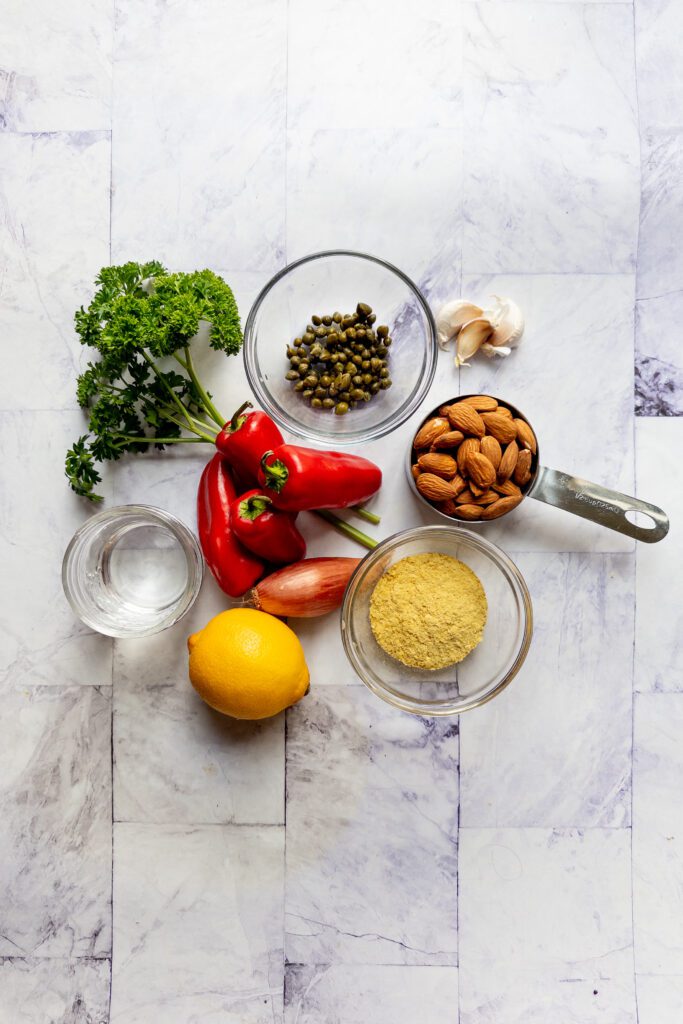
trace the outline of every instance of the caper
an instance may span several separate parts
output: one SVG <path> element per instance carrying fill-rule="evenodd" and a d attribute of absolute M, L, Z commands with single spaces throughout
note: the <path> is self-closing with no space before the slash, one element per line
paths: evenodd
<path fill-rule="evenodd" d="M 302 360 L 300 363 L 298 368 L 300 373 L 304 375 L 308 372 L 310 364 L 307 360 Z"/>
<path fill-rule="evenodd" d="M 319 326 L 322 322 L 320 317 L 314 314 L 311 318 L 312 325 Z"/>
<path fill-rule="evenodd" d="M 305 344 L 309 344 L 313 343 L 315 339 L 315 335 L 310 331 L 306 331 L 303 336 L 302 340 Z"/>
<path fill-rule="evenodd" d="M 332 378 L 327 372 L 321 375 L 319 381 L 320 385 L 324 387 L 328 387 L 332 382 Z"/>
<path fill-rule="evenodd" d="M 306 348 L 302 345 L 300 345 L 297 350 L 297 354 L 302 358 L 307 356 L 307 352 Z"/>
<path fill-rule="evenodd" d="M 334 407 L 335 403 L 333 398 L 327 397 L 322 400 L 322 407 L 325 409 L 329 409 Z"/>
<path fill-rule="evenodd" d="M 335 323 L 340 323 L 342 320 L 342 315 L 339 311 L 335 311 L 332 318 Z"/>
<path fill-rule="evenodd" d="M 364 399 L 362 399 L 366 402 L 370 401 L 372 397 L 372 393 L 369 391 L 364 391 Z"/>
<path fill-rule="evenodd" d="M 385 367 L 379 371 L 379 376 L 381 379 L 385 379 L 389 377 L 389 373 L 388 369 Z"/>
<path fill-rule="evenodd" d="M 319 360 L 324 363 L 329 362 L 333 358 L 331 353 L 327 349 L 323 349 L 319 356 Z"/>
<path fill-rule="evenodd" d="M 326 337 L 328 332 L 326 327 L 320 326 L 315 329 L 315 333 L 317 337 L 321 338 L 322 337 Z"/>
<path fill-rule="evenodd" d="M 362 357 L 358 354 L 356 354 L 352 357 L 351 362 L 358 366 L 362 365 Z"/>
<path fill-rule="evenodd" d="M 356 329 L 355 334 L 357 338 L 362 339 L 366 337 L 366 333 L 365 329 L 361 327 L 361 328 Z"/>
<path fill-rule="evenodd" d="M 323 398 L 327 396 L 327 388 L 319 385 L 314 390 L 315 397 L 319 398 Z"/>
<path fill-rule="evenodd" d="M 353 376 L 352 381 L 353 385 L 357 386 L 356 387 L 360 386 L 363 382 L 363 380 L 362 376 L 357 374 L 358 375 Z"/>
<path fill-rule="evenodd" d="M 329 387 L 328 392 L 329 396 L 333 397 L 337 395 L 339 390 L 334 383 Z"/>
<path fill-rule="evenodd" d="M 371 369 L 376 370 L 380 369 L 382 365 L 382 361 L 379 358 L 375 357 L 370 360 Z"/>
<path fill-rule="evenodd" d="M 318 384 L 319 380 L 317 373 L 310 373 L 305 379 L 305 383 L 307 387 L 315 388 Z"/>
<path fill-rule="evenodd" d="M 303 391 L 304 387 L 304 382 L 300 380 L 294 386 L 294 390 L 298 392 Z"/>
<path fill-rule="evenodd" d="M 392 386 L 392 381 L 388 378 L 387 378 L 380 381 L 380 389 L 385 390 Z"/>
<path fill-rule="evenodd" d="M 361 369 L 364 371 L 369 371 L 371 367 L 370 360 L 368 359 L 364 359 L 361 364 Z"/>
<path fill-rule="evenodd" d="M 386 337 L 388 338 L 384 339 L 384 344 L 386 348 L 390 347 L 392 343 L 392 338 L 390 337 Z"/>
<path fill-rule="evenodd" d="M 307 389 L 303 390 L 302 394 L 305 399 L 308 399 L 312 397 L 314 393 L 313 389 L 308 388 L 310 389 Z"/>
<path fill-rule="evenodd" d="M 336 334 L 336 341 L 339 343 L 345 343 L 347 339 L 347 335 L 345 331 L 341 331 Z"/>
<path fill-rule="evenodd" d="M 354 353 L 353 354 L 353 349 L 347 346 L 342 350 L 342 354 L 346 357 L 344 358 L 350 359 Z"/>
<path fill-rule="evenodd" d="M 362 377 L 363 384 L 368 385 L 370 385 L 373 381 L 373 376 L 369 373 L 365 373 Z"/>
<path fill-rule="evenodd" d="M 361 353 L 362 358 L 365 360 L 370 358 L 370 351 L 366 348 L 364 348 Z"/>
<path fill-rule="evenodd" d="M 290 358 L 290 364 L 293 369 L 295 369 L 299 366 L 301 361 L 300 357 L 295 355 Z"/>
<path fill-rule="evenodd" d="M 360 318 L 365 319 L 372 313 L 372 307 L 365 303 L 361 302 L 357 304 L 356 311 Z"/>
<path fill-rule="evenodd" d="M 291 357 L 292 359 L 295 355 L 296 357 L 297 349 L 291 346 L 287 346 L 287 350 L 286 351 L 287 357 L 291 359 Z"/>
<path fill-rule="evenodd" d="M 379 346 L 378 346 L 376 350 L 378 356 L 383 357 L 387 354 L 387 349 L 384 344 Z"/>
<path fill-rule="evenodd" d="M 341 375 L 338 381 L 335 381 L 335 383 L 340 390 L 344 391 L 350 388 L 351 384 L 351 374 L 347 372 Z"/>
<path fill-rule="evenodd" d="M 351 399 L 356 401 L 360 401 L 364 400 L 365 394 L 363 390 L 356 388 L 350 392 Z"/>
<path fill-rule="evenodd" d="M 350 361 L 346 363 L 344 372 L 349 373 L 353 375 L 357 372 L 356 365 L 354 361 L 350 360 Z"/>
<path fill-rule="evenodd" d="M 322 400 L 318 397 L 314 397 L 311 402 L 311 407 L 316 408 L 322 408 Z"/>
<path fill-rule="evenodd" d="M 346 330 L 346 335 L 347 339 L 354 340 L 356 337 L 356 329 L 352 327 L 351 327 Z"/>
<path fill-rule="evenodd" d="M 386 338 L 389 333 L 389 329 L 387 325 L 379 325 L 376 330 L 377 335 L 381 338 Z"/>
<path fill-rule="evenodd" d="M 371 313 L 368 317 L 369 323 L 374 324 L 375 323 L 377 318 L 375 313 Z"/>
<path fill-rule="evenodd" d="M 309 355 L 312 360 L 320 358 L 321 354 L 323 350 L 320 343 L 316 343 L 310 347 Z"/>
<path fill-rule="evenodd" d="M 339 401 L 335 406 L 334 410 L 336 415 L 343 415 L 347 413 L 349 409 L 349 404 L 345 401 Z"/>
<path fill-rule="evenodd" d="M 332 323 L 332 318 L 330 315 L 326 315 L 322 317 L 322 323 L 327 326 L 330 326 Z"/>
<path fill-rule="evenodd" d="M 295 381 L 300 379 L 300 373 L 294 369 L 287 372 L 284 378 L 289 381 Z"/>
<path fill-rule="evenodd" d="M 344 372 L 344 364 L 340 362 L 338 362 L 334 364 L 333 368 L 334 372 L 338 374 Z"/>
<path fill-rule="evenodd" d="M 370 386 L 370 390 L 371 394 L 377 394 L 380 389 L 380 384 L 378 381 L 374 381 Z"/>
<path fill-rule="evenodd" d="M 350 392 L 346 390 L 340 392 L 339 397 L 343 402 L 347 402 L 347 404 L 350 400 Z"/>

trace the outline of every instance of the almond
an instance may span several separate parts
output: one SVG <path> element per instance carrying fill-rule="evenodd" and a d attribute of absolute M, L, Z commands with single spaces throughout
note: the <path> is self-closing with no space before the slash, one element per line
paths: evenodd
<path fill-rule="evenodd" d="M 451 484 L 435 474 L 429 473 L 421 473 L 416 482 L 416 487 L 421 494 L 430 501 L 438 502 L 447 500 L 455 495 Z"/>
<path fill-rule="evenodd" d="M 473 504 L 463 504 L 458 506 L 455 511 L 455 515 L 461 519 L 470 520 L 476 520 L 482 518 L 482 508 Z"/>
<path fill-rule="evenodd" d="M 432 450 L 439 450 L 457 447 L 464 439 L 464 434 L 460 431 L 450 431 L 450 430 L 438 436 L 431 446 Z"/>
<path fill-rule="evenodd" d="M 519 454 L 516 467 L 513 476 L 514 481 L 521 487 L 529 482 L 531 475 L 531 468 L 532 454 L 530 450 L 524 449 Z"/>
<path fill-rule="evenodd" d="M 437 503 L 436 507 L 442 512 L 447 515 L 451 516 L 455 514 L 457 510 L 457 505 L 453 499 L 449 499 L 443 502 Z"/>
<path fill-rule="evenodd" d="M 456 499 L 456 505 L 465 504 L 488 505 L 499 499 L 501 495 L 490 489 L 477 496 L 474 495 L 469 488 L 459 494 Z"/>
<path fill-rule="evenodd" d="M 420 429 L 416 435 L 413 444 L 416 449 L 429 448 L 438 436 L 450 430 L 450 425 L 447 419 L 439 417 L 435 417 L 428 420 Z"/>
<path fill-rule="evenodd" d="M 497 471 L 498 479 L 501 482 L 510 478 L 516 468 L 519 452 L 518 444 L 512 440 L 506 447 Z"/>
<path fill-rule="evenodd" d="M 416 463 L 411 466 L 411 471 L 412 475 L 415 481 L 421 472 L 420 466 Z"/>
<path fill-rule="evenodd" d="M 507 444 L 516 439 L 517 430 L 511 417 L 507 417 L 499 411 L 482 414 L 482 419 L 487 432 L 492 435 L 502 444 Z"/>
<path fill-rule="evenodd" d="M 524 420 L 517 418 L 514 421 L 516 428 L 518 442 L 523 449 L 527 449 L 535 455 L 537 452 L 537 444 L 535 436 L 529 424 Z"/>
<path fill-rule="evenodd" d="M 435 474 L 440 477 L 449 480 L 455 476 L 457 471 L 457 465 L 456 461 L 452 456 L 441 453 L 429 453 L 418 456 L 418 465 L 421 471 Z"/>
<path fill-rule="evenodd" d="M 484 520 L 492 520 L 504 515 L 516 507 L 522 500 L 522 495 L 518 496 L 512 496 L 502 497 L 494 503 L 483 509 L 480 517 Z"/>
<path fill-rule="evenodd" d="M 462 475 L 466 470 L 466 464 L 469 454 L 480 452 L 480 443 L 478 439 L 474 438 L 466 438 L 460 445 L 457 451 L 457 462 L 459 471 Z"/>
<path fill-rule="evenodd" d="M 512 418 L 512 413 L 510 409 L 504 406 L 499 405 L 497 411 L 501 415 L 509 419 Z"/>
<path fill-rule="evenodd" d="M 487 489 L 489 488 L 496 478 L 496 471 L 493 465 L 485 455 L 480 452 L 471 454 L 467 457 L 466 464 L 466 470 L 471 480 L 477 487 Z"/>
<path fill-rule="evenodd" d="M 452 427 L 465 433 L 479 438 L 483 437 L 486 431 L 484 421 L 477 411 L 470 405 L 463 402 L 459 402 L 449 407 L 447 415 Z M 496 415 L 492 413 L 488 415 Z"/>
<path fill-rule="evenodd" d="M 483 494 L 488 488 L 484 487 L 480 487 L 472 481 L 469 481 L 469 487 L 472 493 L 477 497 Z"/>
<path fill-rule="evenodd" d="M 502 496 L 521 496 L 521 489 L 511 480 L 507 480 L 505 481 L 493 484 L 493 490 Z"/>
<path fill-rule="evenodd" d="M 476 395 L 463 398 L 461 401 L 472 406 L 477 412 L 488 412 L 495 411 L 498 407 L 498 403 L 496 399 L 487 395 Z"/>
<path fill-rule="evenodd" d="M 485 435 L 481 441 L 480 448 L 481 452 L 492 464 L 497 471 L 502 457 L 502 451 L 501 446 L 497 439 L 490 435 Z"/>
<path fill-rule="evenodd" d="M 455 496 L 459 495 L 462 491 L 466 489 L 467 485 L 464 479 L 460 475 L 456 475 L 454 478 L 449 481 L 449 485 L 451 486 L 454 497 Z"/>
<path fill-rule="evenodd" d="M 472 493 L 470 488 L 465 488 L 456 498 L 456 504 L 471 504 L 476 503 L 475 497 Z"/>

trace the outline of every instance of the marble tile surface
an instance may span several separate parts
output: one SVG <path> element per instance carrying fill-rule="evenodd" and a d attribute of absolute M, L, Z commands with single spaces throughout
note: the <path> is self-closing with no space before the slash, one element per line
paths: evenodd
<path fill-rule="evenodd" d="M 275 272 L 284 257 L 286 0 L 265 0 L 244 6 L 213 0 L 203 4 L 200 18 L 193 4 L 119 0 L 117 5 L 112 130 L 117 142 L 113 151 L 112 262 L 153 256 L 181 271 L 208 266 Z M 154 61 L 150 61 L 149 39 L 154 38 Z"/>
<path fill-rule="evenodd" d="M 69 960 L 57 958 L 41 959 L 0 958 L 0 1021 L 4 1024 L 36 1024 L 46 1022 L 57 1024 L 108 1024 L 109 1011 L 110 961 L 105 959 L 82 958 Z"/>
<path fill-rule="evenodd" d="M 464 276 L 462 293 L 480 305 L 490 301 L 491 295 L 513 296 L 522 309 L 526 320 L 525 334 L 518 349 L 507 359 L 476 358 L 460 371 L 460 393 L 492 393 L 515 404 L 529 419 L 537 435 L 542 464 L 593 481 L 626 494 L 634 494 L 633 433 L 633 277 L 629 275 L 596 276 L 566 274 L 541 276 L 500 275 Z M 633 551 L 634 541 L 620 534 L 531 499 L 503 522 L 491 524 L 486 535 L 509 550 Z"/>
<path fill-rule="evenodd" d="M 213 826 L 161 826 L 119 823 L 115 827 L 114 908 L 115 926 L 111 1020 L 117 1024 L 146 1024 L 157 1015 L 167 1024 L 213 1021 L 228 1024 L 277 1024 L 282 1018 L 283 961 L 282 928 L 284 837 L 282 828 Z"/>
<path fill-rule="evenodd" d="M 493 1021 L 517 1022 L 555 1020 L 626 1023 L 636 1021 L 630 905 L 630 837 L 626 829 L 567 830 L 555 829 L 462 829 L 460 833 L 459 870 L 459 910 L 461 1019 L 469 1024 Z M 566 1011 L 567 1016 L 557 1017 L 557 1011 Z"/>
<path fill-rule="evenodd" d="M 111 50 L 114 6 L 107 0 L 65 0 L 57 5 L 41 0 L 10 0 L 3 8 L 3 52 L 0 73 L 0 131 L 10 132 L 83 131 L 109 128 L 111 91 Z"/>
<path fill-rule="evenodd" d="M 683 1005 L 683 976 L 638 975 L 636 980 L 638 1003 L 639 1024 L 677 1024 L 680 1019 L 680 1012 Z"/>
<path fill-rule="evenodd" d="M 630 796 L 632 709 L 633 564 L 630 556 L 525 554 L 516 558 L 531 591 L 535 614 L 533 646 L 518 677 L 504 693 L 474 715 L 465 715 L 461 722 L 461 826 L 469 827 L 618 827 L 630 824 Z"/>
<path fill-rule="evenodd" d="M 683 557 L 683 537 L 680 524 L 680 497 L 683 487 L 683 475 L 679 455 L 683 441 L 683 421 L 679 418 L 639 418 L 636 423 L 638 497 L 646 497 L 665 509 L 671 519 L 670 532 L 664 540 L 654 545 L 639 545 L 636 558 L 635 686 L 638 691 L 683 691 L 683 593 L 678 572 L 672 572 L 672 567 L 680 564 Z"/>
<path fill-rule="evenodd" d="M 423 1024 L 438 1024 L 457 1019 L 458 988 L 457 967 L 410 967 L 336 964 L 311 966 L 288 965 L 285 976 L 285 1024 L 365 1024 L 411 1024 L 418 1020 Z"/>
<path fill-rule="evenodd" d="M 683 756 L 680 743 L 680 731 L 683 724 L 683 694 L 638 694 L 635 701 L 633 790 L 633 845 L 635 960 L 637 973 L 683 975 L 683 896 L 681 892 L 681 863 L 683 859 L 683 811 L 680 798 L 680 783 L 683 770 Z"/>
<path fill-rule="evenodd" d="M 653 127 L 672 127 L 683 128 L 683 75 L 678 58 L 677 41 L 683 29 L 683 10 L 676 0 L 634 0 L 634 9 L 636 36 L 635 54 L 637 71 L 639 120 L 642 129 L 647 130 Z"/>
<path fill-rule="evenodd" d="M 108 133 L 85 131 L 68 133 L 0 133 L 0 294 L 2 305 L 3 353 L 21 352 L 21 357 L 4 359 L 0 387 L 0 409 L 72 409 L 75 404 L 75 375 L 86 360 L 73 326 L 73 313 L 85 301 L 97 271 L 109 262 L 109 185 L 110 145 Z"/>
<path fill-rule="evenodd" d="M 509 3 L 464 4 L 464 126 L 465 152 L 463 266 L 465 273 L 626 272 L 634 268 L 638 203 L 638 135 L 633 58 L 633 17 L 630 5 Z"/>
<path fill-rule="evenodd" d="M 325 687 L 315 691 L 287 713 L 287 859 L 285 917 L 285 952 L 288 963 L 451 965 L 457 964 L 456 863 L 458 727 L 453 721 L 425 720 L 397 714 L 363 687 Z"/>
<path fill-rule="evenodd" d="M 69 491 L 63 468 L 66 450 L 85 428 L 80 412 L 0 412 L 0 441 L 4 455 L 0 469 L 0 546 L 5 584 L 0 591 L 0 688 L 9 683 L 25 686 L 45 684 L 111 684 L 111 645 L 108 639 L 95 634 L 76 620 L 63 594 L 60 574 L 62 555 L 71 536 L 93 510 Z"/>
<path fill-rule="evenodd" d="M 109 761 L 111 693 L 108 688 L 70 686 L 5 688 L 0 705 L 0 733 L 7 739 L 0 747 L 0 860 L 3 880 L 0 957 L 107 957 L 111 951 L 111 782 Z"/>
<path fill-rule="evenodd" d="M 114 820 L 168 824 L 218 823 L 279 824 L 284 823 L 284 716 L 259 722 L 237 722 L 215 712 L 196 695 L 187 678 L 187 637 L 225 608 L 227 601 L 212 579 L 207 579 L 198 602 L 187 617 L 170 630 L 151 638 L 116 642 L 114 664 L 116 683 L 114 698 Z"/>

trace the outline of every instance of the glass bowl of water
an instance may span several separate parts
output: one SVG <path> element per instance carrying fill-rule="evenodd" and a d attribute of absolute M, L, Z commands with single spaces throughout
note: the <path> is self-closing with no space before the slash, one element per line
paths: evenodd
<path fill-rule="evenodd" d="M 102 634 L 119 638 L 143 637 L 159 632 L 175 624 L 194 603 L 202 583 L 204 562 L 197 540 L 185 524 L 164 510 L 144 505 L 126 505 L 105 510 L 92 516 L 74 535 L 65 552 L 62 568 L 62 581 L 65 594 L 75 614 L 88 626 Z"/>
<path fill-rule="evenodd" d="M 429 306 L 417 286 L 404 273 L 384 260 L 359 252 L 336 250 L 312 254 L 289 264 L 266 285 L 254 303 L 246 322 L 243 351 L 247 378 L 259 404 L 281 427 L 311 442 L 325 445 L 365 443 L 388 434 L 412 415 L 424 400 L 434 376 L 438 351 L 435 322 Z M 311 407 L 284 377 L 291 367 L 285 352 L 297 336 L 301 337 L 314 314 L 353 313 L 359 301 L 370 305 L 377 318 L 376 325 L 388 325 L 392 343 L 387 359 L 392 386 L 378 392 L 369 402 L 361 402 L 342 416 L 331 411 Z"/>

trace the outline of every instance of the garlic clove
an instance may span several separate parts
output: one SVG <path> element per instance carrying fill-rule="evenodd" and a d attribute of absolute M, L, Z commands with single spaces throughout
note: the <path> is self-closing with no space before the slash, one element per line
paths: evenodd
<path fill-rule="evenodd" d="M 481 308 L 464 299 L 458 299 L 445 304 L 439 311 L 436 318 L 438 344 L 443 349 L 447 348 L 448 343 L 455 337 L 466 324 L 473 319 L 481 316 L 482 312 Z"/>
<path fill-rule="evenodd" d="M 495 347 L 506 347 L 513 348 L 518 345 L 523 335 L 525 324 L 521 310 L 517 304 L 510 299 L 493 296 L 496 305 L 483 313 L 491 322 L 494 329 L 489 343 Z"/>
<path fill-rule="evenodd" d="M 486 318 L 479 317 L 470 320 L 460 329 L 457 340 L 455 362 L 456 367 L 464 365 L 469 365 L 467 361 L 477 352 L 482 345 L 490 339 L 493 331 L 492 323 Z"/>
<path fill-rule="evenodd" d="M 505 357 L 509 356 L 512 352 L 512 348 L 504 345 L 494 345 L 488 342 L 481 345 L 481 352 L 489 358 L 492 358 L 496 356 Z"/>

